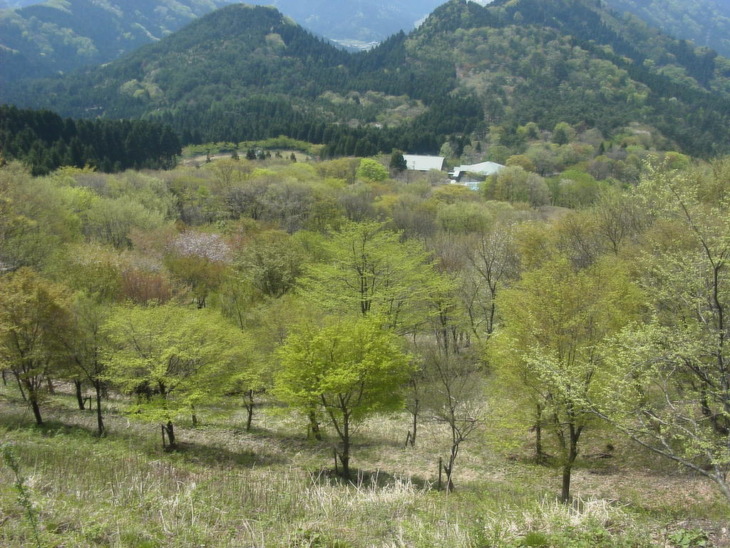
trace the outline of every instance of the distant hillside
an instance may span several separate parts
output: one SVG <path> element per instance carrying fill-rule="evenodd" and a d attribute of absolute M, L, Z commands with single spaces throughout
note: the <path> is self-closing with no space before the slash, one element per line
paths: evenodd
<path fill-rule="evenodd" d="M 730 57 L 730 2 L 722 0 L 604 0 L 615 11 L 630 13 L 673 36 L 694 41 L 697 45 L 710 47 L 726 57 Z"/>
<path fill-rule="evenodd" d="M 0 83 L 25 78 L 39 77 L 66 72 L 84 66 L 105 63 L 150 42 L 155 41 L 179 29 L 194 19 L 226 4 L 228 0 L 127 0 L 123 3 L 99 2 L 92 0 L 68 0 L 70 1 L 40 3 L 16 10 L 6 10 L 0 13 Z"/>
<path fill-rule="evenodd" d="M 396 35 L 369 52 L 349 55 L 312 35 L 272 8 L 232 5 L 200 18 L 180 31 L 104 67 L 58 79 L 0 88 L 0 99 L 25 107 L 50 109 L 72 117 L 136 117 L 160 119 L 176 128 L 185 143 L 205 141 L 240 141 L 285 135 L 327 145 L 330 154 L 366 154 L 398 148 L 415 152 L 437 152 L 444 142 L 478 138 L 519 149 L 519 127 L 532 121 L 548 131 L 561 121 L 579 128 L 595 128 L 608 138 L 634 122 L 651 127 L 688 153 L 707 156 L 730 151 L 730 61 L 661 34 L 636 20 L 629 25 L 591 0 L 498 0 L 489 5 L 453 0 L 439 7 L 414 33 Z"/>
<path fill-rule="evenodd" d="M 133 0 L 102 2 L 91 0 L 75 0 L 36 2 L 13 0 L 0 1 L 0 9 L 12 7 L 21 9 L 0 11 L 0 83 L 26 78 L 44 77 L 67 72 L 81 67 L 106 63 L 145 44 L 156 41 L 178 30 L 195 19 L 225 5 L 239 2 L 235 0 Z M 314 33 L 349 45 L 370 44 L 381 41 L 402 29 L 412 30 L 417 20 L 425 18 L 442 0 L 406 0 L 395 3 L 382 0 L 323 0 L 303 2 L 296 0 L 252 0 L 250 4 L 273 5 Z"/>

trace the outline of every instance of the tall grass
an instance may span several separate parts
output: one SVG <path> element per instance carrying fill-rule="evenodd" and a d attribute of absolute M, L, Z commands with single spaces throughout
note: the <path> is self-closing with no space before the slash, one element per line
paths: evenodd
<path fill-rule="evenodd" d="M 467 448 L 456 476 L 457 490 L 449 495 L 433 489 L 437 458 L 449 446 L 438 426 L 424 424 L 418 446 L 404 450 L 401 439 L 407 421 L 390 417 L 379 418 L 362 427 L 353 456 L 358 473 L 355 482 L 344 483 L 330 472 L 331 444 L 307 441 L 301 423 L 275 414 L 261 418 L 266 427 L 249 434 L 233 429 L 228 419 L 217 424 L 213 417 L 200 429 L 179 428 L 183 448 L 177 453 L 163 453 L 154 426 L 129 423 L 122 416 L 108 416 L 109 437 L 101 440 L 93 436 L 93 420 L 60 400 L 48 411 L 49 427 L 37 429 L 19 405 L 0 402 L 0 439 L 11 442 L 37 517 L 37 530 L 45 546 L 195 546 L 468 547 L 541 545 L 548 546 L 654 546 L 666 536 L 667 516 L 648 513 L 634 502 L 615 503 L 621 492 L 610 498 L 583 493 L 584 499 L 569 507 L 556 503 L 553 470 L 503 458 L 478 443 Z M 0 467 L 0 546 L 33 546 L 35 534 L 13 487 L 16 478 L 9 466 Z M 587 478 L 598 483 L 607 475 Z M 696 502 L 698 512 L 707 499 Z"/>

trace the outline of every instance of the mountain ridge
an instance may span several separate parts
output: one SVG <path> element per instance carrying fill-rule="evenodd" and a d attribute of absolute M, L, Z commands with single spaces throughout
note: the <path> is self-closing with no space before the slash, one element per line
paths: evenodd
<path fill-rule="evenodd" d="M 585 0 L 537 2 L 533 0 L 499 0 L 486 6 L 461 0 L 451 0 L 434 11 L 417 31 L 395 35 L 372 51 L 350 55 L 312 35 L 271 7 L 232 5 L 202 17 L 182 30 L 106 66 L 75 74 L 73 78 L 57 79 L 4 91 L 0 98 L 26 106 L 56 110 L 66 116 L 149 117 L 171 123 L 187 142 L 206 140 L 237 141 L 273 137 L 280 133 L 328 144 L 349 139 L 350 144 L 332 150 L 369 152 L 388 151 L 392 148 L 437 152 L 444 140 L 464 138 L 476 130 L 485 135 L 491 126 L 501 127 L 503 142 L 517 139 L 517 127 L 532 121 L 547 129 L 560 122 L 595 127 L 607 136 L 632 122 L 652 125 L 692 153 L 709 155 L 728 149 L 728 124 L 730 88 L 728 60 L 692 49 L 645 26 L 623 27 L 620 18 Z"/>
<path fill-rule="evenodd" d="M 0 63 L 3 67 L 0 77 L 0 83 L 26 78 L 46 77 L 91 65 L 107 63 L 148 43 L 157 41 L 200 17 L 227 5 L 242 3 L 235 0 L 131 0 L 121 3 L 117 0 L 100 3 L 94 0 L 65 0 L 61 2 L 47 1 L 0 11 Z M 377 43 L 402 29 L 411 30 L 417 21 L 439 4 L 440 0 L 408 0 L 395 4 L 377 0 L 321 0 L 314 6 L 291 0 L 249 0 L 250 5 L 274 5 L 283 13 L 294 18 L 310 31 L 321 36 L 350 43 Z"/>

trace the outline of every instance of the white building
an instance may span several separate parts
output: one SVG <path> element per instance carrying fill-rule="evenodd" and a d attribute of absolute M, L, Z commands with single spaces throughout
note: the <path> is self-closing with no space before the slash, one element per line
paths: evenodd
<path fill-rule="evenodd" d="M 407 155 L 403 154 L 408 170 L 425 172 L 433 170 L 443 170 L 445 158 L 436 156 Z"/>
<path fill-rule="evenodd" d="M 496 173 L 506 166 L 493 162 L 482 162 L 482 163 L 470 165 L 463 165 L 455 167 L 449 174 L 452 180 L 458 181 L 462 174 L 467 173 L 472 173 L 487 177 Z"/>

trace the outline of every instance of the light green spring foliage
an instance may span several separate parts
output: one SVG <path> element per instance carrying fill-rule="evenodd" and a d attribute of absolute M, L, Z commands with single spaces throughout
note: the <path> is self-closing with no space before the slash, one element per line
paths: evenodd
<path fill-rule="evenodd" d="M 134 410 L 142 413 L 134 416 L 144 420 L 173 420 L 178 413 L 200 402 L 210 402 L 224 393 L 249 362 L 247 341 L 244 335 L 212 310 L 195 310 L 173 304 L 146 307 L 136 306 L 118 306 L 105 326 L 105 332 L 111 344 L 105 357 L 108 364 L 108 379 L 125 392 L 131 392 L 144 383 L 159 393 L 149 400 L 140 397 Z"/>
<path fill-rule="evenodd" d="M 71 328 L 70 293 L 65 287 L 46 280 L 28 268 L 23 268 L 14 273 L 0 277 L 0 363 L 15 373 L 26 390 L 31 401 L 39 402 L 43 394 L 45 378 L 54 376 L 67 362 L 65 348 L 62 338 Z"/>
<path fill-rule="evenodd" d="M 2 260 L 8 264 L 29 266 L 41 270 L 57 255 L 61 253 L 65 243 L 81 240 L 81 221 L 74 205 L 78 205 L 79 197 L 76 192 L 68 192 L 59 188 L 47 179 L 31 177 L 26 168 L 16 163 L 12 163 L 0 169 L 0 192 L 2 203 L 0 210 L 0 242 L 2 246 Z"/>
<path fill-rule="evenodd" d="M 360 179 L 370 182 L 385 181 L 389 176 L 388 169 L 377 161 L 370 158 L 362 158 L 356 172 L 356 176 Z"/>
<path fill-rule="evenodd" d="M 523 275 L 515 288 L 504 290 L 499 298 L 505 326 L 490 345 L 489 358 L 496 366 L 503 382 L 528 388 L 523 393 L 531 402 L 543 404 L 547 410 L 560 416 L 568 411 L 571 419 L 583 424 L 590 420 L 587 399 L 601 381 L 601 363 L 596 349 L 633 318 L 641 301 L 641 294 L 629 280 L 625 269 L 617 262 L 601 261 L 583 271 L 576 271 L 567 259 L 558 257 Z"/>
<path fill-rule="evenodd" d="M 408 356 L 402 351 L 399 338 L 391 332 L 382 328 L 382 320 L 376 317 L 342 318 L 321 328 L 306 323 L 291 334 L 277 353 L 282 367 L 276 378 L 276 393 L 282 400 L 303 411 L 309 411 L 314 406 L 323 406 L 337 424 L 341 424 L 346 413 L 349 420 L 359 420 L 371 413 L 399 409 L 403 400 L 400 388 L 408 379 L 412 369 Z"/>
<path fill-rule="evenodd" d="M 730 252 L 730 192 L 727 161 L 717 161 L 708 169 L 698 168 L 685 174 L 665 167 L 650 172 L 637 190 L 637 198 L 654 212 L 657 221 L 648 236 L 648 244 L 639 266 L 642 283 L 650 304 L 647 321 L 628 326 L 605 353 L 611 368 L 611 382 L 605 386 L 604 399 L 612 404 L 600 407 L 601 413 L 633 437 L 658 452 L 713 479 L 730 500 L 730 487 L 725 476 L 730 469 L 730 373 L 727 340 L 730 333 L 727 316 L 730 299 L 730 276 L 726 270 Z"/>
<path fill-rule="evenodd" d="M 427 303 L 435 296 L 448 289 L 450 283 L 436 273 L 429 255 L 418 242 L 411 240 L 400 242 L 400 234 L 386 229 L 381 222 L 349 223 L 325 244 L 328 260 L 311 266 L 301 283 L 301 293 L 314 306 L 329 312 L 349 316 L 357 315 L 362 316 L 374 315 L 382 317 L 392 327 L 401 330 L 412 329 L 418 322 L 423 321 Z"/>

